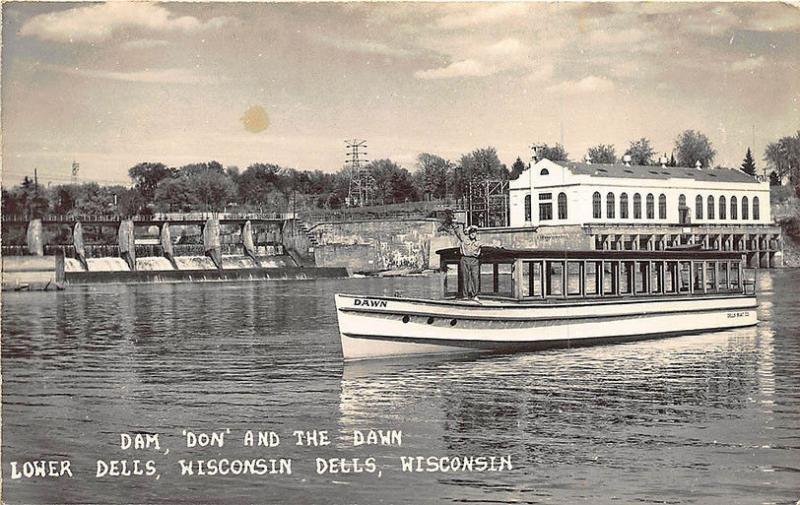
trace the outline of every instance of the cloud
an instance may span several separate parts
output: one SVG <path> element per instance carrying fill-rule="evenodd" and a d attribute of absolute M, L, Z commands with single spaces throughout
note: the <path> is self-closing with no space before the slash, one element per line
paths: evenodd
<path fill-rule="evenodd" d="M 741 60 L 734 62 L 730 65 L 730 70 L 737 72 L 743 72 L 752 71 L 761 67 L 765 65 L 766 61 L 762 55 L 758 57 L 753 57 Z"/>
<path fill-rule="evenodd" d="M 630 46 L 643 40 L 647 37 L 647 33 L 643 30 L 638 28 L 631 28 L 619 30 L 609 29 L 592 32 L 589 38 L 590 42 L 595 45 L 616 47 L 623 46 Z"/>
<path fill-rule="evenodd" d="M 535 67 L 527 77 L 527 80 L 534 82 L 541 82 L 549 80 L 553 77 L 554 71 L 554 65 L 548 62 L 544 62 Z"/>
<path fill-rule="evenodd" d="M 128 41 L 121 44 L 120 48 L 127 50 L 146 49 L 165 46 L 168 45 L 168 41 L 157 39 L 136 39 Z"/>
<path fill-rule="evenodd" d="M 461 77 L 474 77 L 490 75 L 495 72 L 495 70 L 484 66 L 481 62 L 472 59 L 468 59 L 452 63 L 446 67 L 424 70 L 415 72 L 415 77 L 425 80 L 442 79 Z"/>
<path fill-rule="evenodd" d="M 363 40 L 350 39 L 335 37 L 319 34 L 313 34 L 314 40 L 333 47 L 347 51 L 396 57 L 407 57 L 413 53 L 406 49 L 398 47 L 394 47 L 378 42 Z"/>
<path fill-rule="evenodd" d="M 436 25 L 441 28 L 450 29 L 458 29 L 501 22 L 507 19 L 523 16 L 527 13 L 528 7 L 525 3 L 510 3 L 488 4 L 481 4 L 477 8 L 475 4 L 467 4 L 461 9 L 456 10 L 443 16 L 436 21 Z"/>
<path fill-rule="evenodd" d="M 156 70 L 146 69 L 142 71 L 126 72 L 66 67 L 57 65 L 41 65 L 42 68 L 65 74 L 88 78 L 102 79 L 120 81 L 142 83 L 175 84 L 217 83 L 221 80 L 216 77 L 202 75 L 195 71 L 189 69 L 179 68 L 158 69 Z"/>
<path fill-rule="evenodd" d="M 560 92 L 566 95 L 579 95 L 593 93 L 602 93 L 611 91 L 615 89 L 615 85 L 613 81 L 605 77 L 591 75 L 577 81 L 565 81 L 558 84 L 547 87 L 545 91 L 552 93 Z"/>
<path fill-rule="evenodd" d="M 764 5 L 763 8 L 750 8 L 753 10 L 742 20 L 746 28 L 756 31 L 791 31 L 800 29 L 800 5 L 795 5 L 788 3 L 782 4 Z"/>
<path fill-rule="evenodd" d="M 135 28 L 164 32 L 177 31 L 187 33 L 201 30 L 218 28 L 230 22 L 232 18 L 216 17 L 204 22 L 192 16 L 175 16 L 168 10 L 159 4 L 139 2 L 112 2 L 72 8 L 66 10 L 37 15 L 26 21 L 20 30 L 22 36 L 33 36 L 43 40 L 58 42 L 95 42 L 107 40 L 116 32 L 126 29 Z"/>

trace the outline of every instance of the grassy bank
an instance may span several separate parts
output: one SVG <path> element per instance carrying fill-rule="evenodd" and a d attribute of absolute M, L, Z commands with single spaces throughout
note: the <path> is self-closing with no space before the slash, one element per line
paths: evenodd
<path fill-rule="evenodd" d="M 784 244 L 784 266 L 791 267 L 800 267 L 800 200 L 791 187 L 781 186 L 771 188 L 771 208 L 774 221 L 781 226 L 783 232 Z"/>

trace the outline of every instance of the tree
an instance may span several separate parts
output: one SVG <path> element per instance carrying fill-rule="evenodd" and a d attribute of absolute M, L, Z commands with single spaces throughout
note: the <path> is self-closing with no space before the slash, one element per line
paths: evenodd
<path fill-rule="evenodd" d="M 258 207 L 269 206 L 275 199 L 266 197 L 268 194 L 278 189 L 281 169 L 280 165 L 259 163 L 253 163 L 238 177 L 238 191 L 241 202 Z"/>
<path fill-rule="evenodd" d="M 767 163 L 767 166 L 777 173 L 778 177 L 781 178 L 788 176 L 791 183 L 800 188 L 800 131 L 794 136 L 787 136 L 780 139 L 776 142 L 770 143 L 765 150 L 764 159 Z"/>
<path fill-rule="evenodd" d="M 752 154 L 749 147 L 746 152 L 746 155 L 741 166 L 741 170 L 747 174 L 751 176 L 756 176 L 756 168 Z"/>
<path fill-rule="evenodd" d="M 617 158 L 614 146 L 612 145 L 599 144 L 598 146 L 590 147 L 587 151 L 587 155 L 590 159 L 592 163 L 605 164 L 614 164 L 617 162 Z"/>
<path fill-rule="evenodd" d="M 157 186 L 162 180 L 175 176 L 175 170 L 167 167 L 162 163 L 144 162 L 136 165 L 128 170 L 129 176 L 133 181 L 135 188 L 138 190 L 146 203 L 152 203 L 154 198 Z"/>
<path fill-rule="evenodd" d="M 670 158 L 667 164 L 668 167 L 675 167 L 677 166 L 677 162 L 674 155 L 674 151 L 670 156 Z"/>
<path fill-rule="evenodd" d="M 776 171 L 771 171 L 769 175 L 769 182 L 770 186 L 782 186 L 780 177 Z"/>
<path fill-rule="evenodd" d="M 698 160 L 703 167 L 710 167 L 716 154 L 709 139 L 703 133 L 692 130 L 685 130 L 675 139 L 675 149 L 677 161 L 680 166 L 689 167 L 694 167 Z"/>
<path fill-rule="evenodd" d="M 629 147 L 624 154 L 631 156 L 631 164 L 634 165 L 643 166 L 652 165 L 655 152 L 651 146 L 649 139 L 643 137 L 638 140 L 631 141 Z"/>
<path fill-rule="evenodd" d="M 222 211 L 230 203 L 235 199 L 237 190 L 236 186 L 220 167 L 220 170 L 213 169 L 201 172 L 196 175 L 188 177 L 191 189 L 194 194 L 200 208 L 200 210 L 211 211 Z"/>
<path fill-rule="evenodd" d="M 156 207 L 161 211 L 170 212 L 188 212 L 194 209 L 199 203 L 196 198 L 189 180 L 188 176 L 179 176 L 161 181 L 156 190 L 155 196 Z"/>
<path fill-rule="evenodd" d="M 537 145 L 537 159 L 541 159 L 545 158 L 551 161 L 569 161 L 568 154 L 563 145 L 557 143 L 555 146 L 551 147 L 546 144 Z"/>
<path fill-rule="evenodd" d="M 179 170 L 179 173 L 191 176 L 203 174 L 209 172 L 221 174 L 225 174 L 225 171 L 222 165 L 216 161 L 209 161 L 211 162 L 193 163 L 182 166 Z"/>
<path fill-rule="evenodd" d="M 448 179 L 452 170 L 452 163 L 437 155 L 428 153 L 420 153 L 417 158 L 417 170 L 414 175 L 417 187 L 423 194 L 436 199 L 446 197 L 448 188 Z"/>
<path fill-rule="evenodd" d="M 398 203 L 417 200 L 417 190 L 411 175 L 407 170 L 396 163 L 388 159 L 381 159 L 369 163 L 367 167 L 374 181 L 374 192 L 371 199 L 382 204 Z"/>
<path fill-rule="evenodd" d="M 527 168 L 525 163 L 524 163 L 519 156 L 514 163 L 513 163 L 509 177 L 511 179 L 517 179 L 523 171 Z"/>

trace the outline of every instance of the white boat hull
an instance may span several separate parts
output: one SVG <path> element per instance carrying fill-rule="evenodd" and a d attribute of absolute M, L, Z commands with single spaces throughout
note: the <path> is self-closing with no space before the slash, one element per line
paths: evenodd
<path fill-rule="evenodd" d="M 578 300 L 555 303 L 525 303 L 489 301 L 441 301 L 336 295 L 337 314 L 344 360 L 351 360 L 450 352 L 505 352 L 553 347 L 585 345 L 719 330 L 757 324 L 756 299 L 753 295 L 721 295 L 717 297 L 694 297 Z"/>

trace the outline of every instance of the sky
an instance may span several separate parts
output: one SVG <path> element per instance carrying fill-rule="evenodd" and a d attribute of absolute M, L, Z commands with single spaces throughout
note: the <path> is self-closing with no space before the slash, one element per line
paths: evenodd
<path fill-rule="evenodd" d="M 2 77 L 3 185 L 13 185 L 37 169 L 41 183 L 68 183 L 73 160 L 80 164 L 79 180 L 129 184 L 128 168 L 142 161 L 159 161 L 171 166 L 214 160 L 243 169 L 256 161 L 332 173 L 345 162 L 345 138 L 366 139 L 368 159 L 391 159 L 413 171 L 418 153 L 429 152 L 454 160 L 475 148 L 494 146 L 503 162 L 510 166 L 518 156 L 528 161 L 531 144 L 563 142 L 572 159 L 582 159 L 589 146 L 612 143 L 620 156 L 632 140 L 647 136 L 657 151 L 671 153 L 677 134 L 688 128 L 705 133 L 718 153 L 714 163 L 738 167 L 750 146 L 761 170 L 765 145 L 800 129 L 800 4 L 760 3 L 153 3 L 116 1 L 108 3 L 3 2 Z"/>

